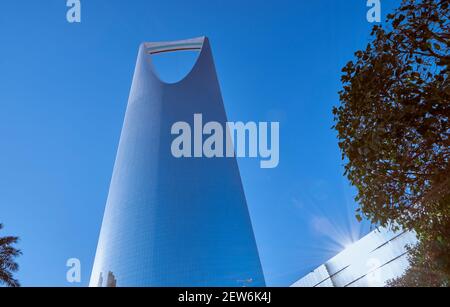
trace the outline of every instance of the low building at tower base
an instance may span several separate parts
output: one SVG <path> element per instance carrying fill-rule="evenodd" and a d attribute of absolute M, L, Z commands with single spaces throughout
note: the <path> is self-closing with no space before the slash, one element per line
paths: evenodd
<path fill-rule="evenodd" d="M 372 232 L 343 251 L 292 285 L 292 287 L 385 287 L 388 281 L 402 276 L 409 266 L 408 257 L 408 251 L 407 247 L 417 243 L 417 239 L 415 233 L 406 231 L 400 232 L 393 232 L 383 227 Z"/>

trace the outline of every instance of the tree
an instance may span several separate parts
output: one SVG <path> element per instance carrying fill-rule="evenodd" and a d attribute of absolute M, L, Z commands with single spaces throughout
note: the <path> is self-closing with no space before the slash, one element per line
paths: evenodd
<path fill-rule="evenodd" d="M 389 281 L 388 280 L 387 286 L 392 287 L 446 287 L 450 286 L 448 277 L 439 267 L 436 263 L 436 260 L 442 259 L 442 255 L 436 255 L 435 253 L 441 250 L 436 242 L 430 241 L 422 241 L 417 246 L 409 247 L 409 258 L 410 266 L 404 275 L 399 278 Z"/>
<path fill-rule="evenodd" d="M 361 205 L 356 216 L 360 221 L 363 215 L 374 223 L 397 229 L 415 230 L 421 242 L 411 255 L 416 256 L 411 263 L 419 267 L 426 261 L 433 261 L 434 270 L 442 273 L 450 281 L 450 127 L 449 123 L 450 107 L 450 12 L 448 0 L 403 0 L 400 6 L 394 13 L 387 16 L 387 27 L 374 26 L 371 34 L 373 39 L 364 50 L 356 51 L 354 60 L 349 62 L 342 70 L 343 89 L 339 92 L 341 105 L 334 108 L 335 124 L 342 156 L 345 161 L 345 174 L 358 191 L 356 200 Z M 432 250 L 424 250 L 433 246 Z"/>
<path fill-rule="evenodd" d="M 15 279 L 13 277 L 13 273 L 18 271 L 19 267 L 17 263 L 13 259 L 21 255 L 21 251 L 12 246 L 18 242 L 18 237 L 6 236 L 8 237 L 0 237 L 0 283 L 10 287 L 19 287 L 20 283 Z M 0 230 L 3 229 L 3 225 L 0 223 Z"/>

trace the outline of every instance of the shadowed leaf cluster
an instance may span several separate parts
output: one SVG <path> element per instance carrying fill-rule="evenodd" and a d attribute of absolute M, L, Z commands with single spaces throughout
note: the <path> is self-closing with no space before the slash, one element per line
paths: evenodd
<path fill-rule="evenodd" d="M 419 261 L 434 261 L 434 270 L 442 273 L 448 279 L 450 275 L 450 141 L 449 137 L 450 93 L 449 71 L 450 61 L 450 0 L 403 0 L 402 4 L 394 13 L 387 16 L 386 26 L 374 26 L 372 33 L 373 39 L 364 50 L 357 51 L 354 59 L 343 68 L 342 82 L 344 87 L 340 93 L 340 106 L 333 108 L 340 149 L 345 163 L 345 174 L 358 191 L 356 199 L 360 204 L 357 219 L 367 218 L 376 224 L 416 231 L 422 243 L 412 254 L 416 256 L 412 263 L 420 268 Z M 424 247 L 434 247 L 425 255 Z"/>

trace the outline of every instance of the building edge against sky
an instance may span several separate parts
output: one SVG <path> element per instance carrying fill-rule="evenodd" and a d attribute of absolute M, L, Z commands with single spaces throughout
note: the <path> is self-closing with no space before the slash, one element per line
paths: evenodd
<path fill-rule="evenodd" d="M 201 113 L 205 121 L 215 121 L 225 126 L 227 119 L 208 38 L 203 37 L 182 41 L 155 43 L 143 43 L 140 47 L 112 178 L 91 278 L 89 286 L 266 286 L 236 159 L 175 159 L 171 153 L 171 127 L 176 122 L 183 121 L 191 124 L 195 114 Z M 152 57 L 157 54 L 183 50 L 195 50 L 200 52 L 194 67 L 185 78 L 175 84 L 167 84 L 160 79 L 152 64 Z"/>

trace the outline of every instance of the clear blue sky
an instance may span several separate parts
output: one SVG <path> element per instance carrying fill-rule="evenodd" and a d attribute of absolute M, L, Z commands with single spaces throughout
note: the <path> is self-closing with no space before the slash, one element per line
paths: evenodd
<path fill-rule="evenodd" d="M 82 24 L 67 24 L 65 0 L 28 1 L 2 0 L 0 11 L 0 220 L 6 227 L 4 233 L 21 236 L 20 246 L 24 254 L 19 259 L 21 269 L 18 276 L 23 285 L 70 286 L 65 279 L 67 259 L 75 257 L 82 261 L 82 287 L 88 283 L 128 96 L 139 42 L 181 39 L 206 35 L 210 38 L 229 119 L 235 121 L 281 121 L 280 166 L 274 170 L 260 170 L 258 160 L 239 160 L 241 172 L 267 283 L 273 286 L 289 285 L 340 251 L 344 245 L 366 233 L 369 229 L 358 224 L 354 217 L 354 191 L 343 176 L 343 169 L 333 125 L 331 110 L 337 103 L 340 86 L 340 70 L 357 49 L 368 44 L 371 25 L 366 20 L 366 0 L 225 1 L 213 0 L 146 0 L 82 0 Z M 180 57 L 159 62 L 161 73 L 169 79 L 181 75 L 189 69 L 191 57 Z M 399 0 L 382 0 L 384 17 Z"/>

